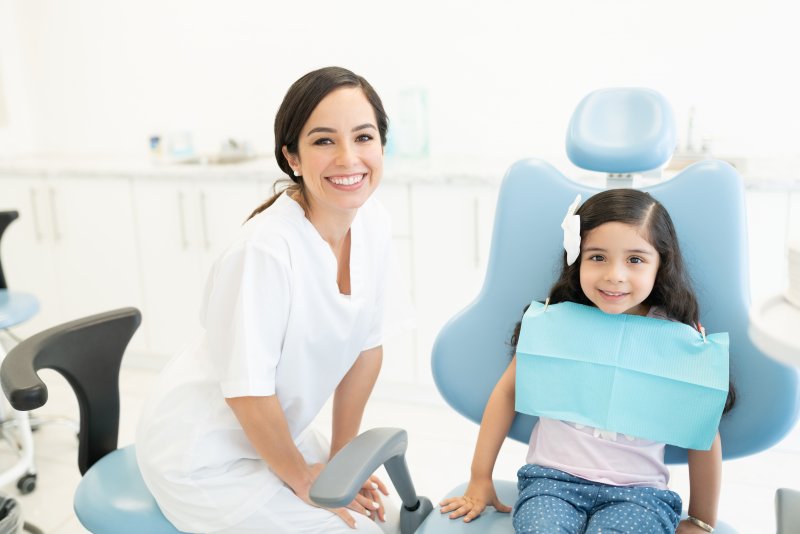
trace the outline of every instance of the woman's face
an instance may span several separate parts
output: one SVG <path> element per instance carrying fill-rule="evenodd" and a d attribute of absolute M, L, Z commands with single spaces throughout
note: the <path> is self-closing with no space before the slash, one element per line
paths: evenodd
<path fill-rule="evenodd" d="M 333 91 L 321 100 L 308 119 L 299 136 L 297 154 L 290 154 L 284 145 L 283 152 L 292 168 L 301 175 L 311 210 L 353 211 L 361 207 L 380 183 L 383 169 L 383 150 L 373 108 L 360 88 L 346 87 Z"/>

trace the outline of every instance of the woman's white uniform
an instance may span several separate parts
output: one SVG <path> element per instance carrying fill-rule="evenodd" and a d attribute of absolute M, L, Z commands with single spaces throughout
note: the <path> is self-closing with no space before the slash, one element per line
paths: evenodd
<path fill-rule="evenodd" d="M 337 263 L 334 254 L 295 201 L 283 193 L 273 205 L 246 223 L 235 241 L 216 262 L 209 277 L 201 313 L 202 335 L 173 359 L 162 372 L 142 414 L 136 436 L 137 459 L 145 481 L 166 517 L 179 529 L 190 532 L 213 532 L 231 529 L 266 507 L 280 525 L 281 492 L 289 491 L 251 445 L 233 412 L 224 401 L 226 397 L 276 395 L 285 413 L 291 435 L 309 462 L 321 461 L 313 457 L 310 432 L 304 432 L 362 351 L 381 344 L 390 242 L 390 221 L 384 209 L 371 198 L 360 208 L 351 226 L 351 296 L 341 295 L 337 283 Z M 317 512 L 347 529 L 343 521 L 324 509 Z"/>

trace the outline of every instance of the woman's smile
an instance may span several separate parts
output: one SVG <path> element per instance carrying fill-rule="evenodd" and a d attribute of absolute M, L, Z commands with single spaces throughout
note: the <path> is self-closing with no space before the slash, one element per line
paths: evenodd
<path fill-rule="evenodd" d="M 337 189 L 348 191 L 351 191 L 357 189 L 362 186 L 368 173 L 358 173 L 356 174 L 347 174 L 331 176 L 326 177 L 326 180 L 330 183 Z"/>

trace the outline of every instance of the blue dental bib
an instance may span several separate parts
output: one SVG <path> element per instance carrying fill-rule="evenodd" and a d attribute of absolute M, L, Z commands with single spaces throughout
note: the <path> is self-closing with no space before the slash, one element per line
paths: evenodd
<path fill-rule="evenodd" d="M 690 326 L 678 322 L 624 314 L 608 314 L 597 308 L 569 302 L 548 305 L 533 302 L 523 317 L 517 348 L 516 379 L 516 412 L 572 422 L 690 449 L 708 450 L 714 440 L 727 396 L 729 378 L 728 333 L 719 333 L 703 336 Z"/>

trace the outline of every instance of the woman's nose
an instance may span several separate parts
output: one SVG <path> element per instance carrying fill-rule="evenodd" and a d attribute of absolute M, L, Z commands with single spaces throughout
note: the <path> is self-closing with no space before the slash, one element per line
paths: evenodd
<path fill-rule="evenodd" d="M 355 152 L 354 147 L 349 143 L 345 142 L 339 144 L 337 150 L 335 163 L 340 166 L 348 167 L 355 159 Z"/>

